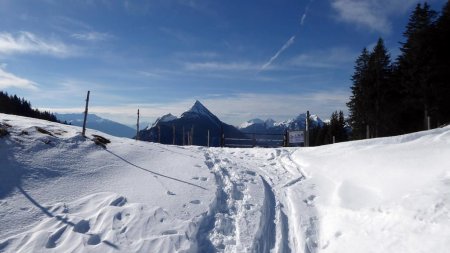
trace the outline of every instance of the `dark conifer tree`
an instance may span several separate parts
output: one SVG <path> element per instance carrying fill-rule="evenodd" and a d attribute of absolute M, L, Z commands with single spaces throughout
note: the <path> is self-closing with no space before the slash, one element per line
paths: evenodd
<path fill-rule="evenodd" d="M 436 66 L 435 68 L 437 73 L 436 77 L 437 93 L 437 99 L 436 103 L 438 108 L 437 114 L 436 125 L 446 124 L 450 122 L 450 45 L 450 1 L 447 1 L 442 10 L 441 14 L 436 23 L 435 35 L 433 37 L 433 43 L 435 46 L 437 54 L 436 57 Z"/>
<path fill-rule="evenodd" d="M 347 104 L 349 111 L 349 123 L 352 128 L 352 139 L 360 139 L 364 138 L 365 134 L 366 124 L 368 124 L 368 120 L 366 112 L 369 108 L 367 103 L 369 98 L 368 96 L 367 83 L 368 69 L 369 59 L 370 58 L 369 53 L 365 47 L 361 54 L 356 61 L 355 66 L 355 72 L 351 78 L 352 82 L 351 90 L 352 94 L 350 100 Z"/>
<path fill-rule="evenodd" d="M 391 119 L 392 117 L 391 112 L 391 91 L 394 87 L 391 87 L 390 79 L 392 72 L 392 67 L 389 53 L 388 53 L 383 41 L 380 37 L 369 58 L 368 71 L 368 78 L 367 83 L 369 96 L 368 101 L 371 101 L 366 110 L 369 123 L 373 130 L 373 136 L 376 137 L 389 135 Z"/>
<path fill-rule="evenodd" d="M 428 3 L 418 4 L 409 19 L 404 36 L 406 40 L 400 49 L 402 53 L 398 59 L 398 66 L 399 76 L 402 87 L 403 104 L 401 122 L 401 127 L 403 132 L 409 132 L 421 130 L 425 129 L 425 118 L 430 115 L 436 117 L 437 108 L 436 99 L 437 87 L 434 79 L 436 74 L 435 69 L 435 50 L 432 41 L 435 24 L 436 12 L 430 9 Z"/>

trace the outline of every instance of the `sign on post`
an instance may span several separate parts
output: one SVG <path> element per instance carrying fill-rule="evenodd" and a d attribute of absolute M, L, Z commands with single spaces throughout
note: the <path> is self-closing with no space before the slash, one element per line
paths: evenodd
<path fill-rule="evenodd" d="M 296 144 L 300 143 L 304 143 L 304 132 L 302 131 L 289 131 L 289 143 Z"/>

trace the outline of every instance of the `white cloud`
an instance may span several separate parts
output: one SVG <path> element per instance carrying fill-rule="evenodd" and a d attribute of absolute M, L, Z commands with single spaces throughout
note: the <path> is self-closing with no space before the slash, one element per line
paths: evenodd
<path fill-rule="evenodd" d="M 295 36 L 292 36 L 274 55 L 270 58 L 268 62 L 267 62 L 261 67 L 260 71 L 262 71 L 266 69 L 280 56 L 282 52 L 289 48 L 294 42 L 295 38 Z"/>
<path fill-rule="evenodd" d="M 13 74 L 6 71 L 5 71 L 3 67 L 1 67 L 0 70 L 0 89 L 12 88 L 16 88 L 33 90 L 37 90 L 38 88 L 36 83 L 27 79 L 19 77 Z"/>
<path fill-rule="evenodd" d="M 365 27 L 377 32 L 388 33 L 391 31 L 391 24 L 389 19 L 392 15 L 405 13 L 404 12 L 417 2 L 417 0 L 331 0 L 332 7 L 337 11 L 338 17 L 342 21 L 354 24 L 361 27 Z"/>
<path fill-rule="evenodd" d="M 25 54 L 29 53 L 34 54 L 39 54 L 50 55 L 58 57 L 67 57 L 75 54 L 76 50 L 60 41 L 44 39 L 32 33 L 23 31 L 15 35 L 10 33 L 4 32 L 0 32 L 0 54 Z"/>
<path fill-rule="evenodd" d="M 103 33 L 92 31 L 90 32 L 86 32 L 76 33 L 71 35 L 72 37 L 79 40 L 95 42 L 98 41 L 102 41 L 111 39 L 113 36 L 107 33 Z"/>

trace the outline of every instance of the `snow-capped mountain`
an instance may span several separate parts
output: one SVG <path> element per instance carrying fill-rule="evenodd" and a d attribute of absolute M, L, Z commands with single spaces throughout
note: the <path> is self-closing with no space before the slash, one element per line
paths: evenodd
<path fill-rule="evenodd" d="M 94 114 L 88 114 L 87 121 L 87 128 L 95 129 L 115 136 L 122 137 L 126 137 L 130 138 L 136 134 L 136 130 L 130 127 L 108 119 L 102 118 Z M 73 113 L 71 114 L 56 114 L 56 117 L 62 122 L 66 121 L 66 122 L 76 126 L 83 126 L 84 114 L 82 113 Z"/>
<path fill-rule="evenodd" d="M 238 126 L 238 129 L 245 133 L 269 134 L 273 134 L 277 133 L 279 134 L 284 133 L 285 129 L 292 130 L 301 130 L 305 129 L 306 121 L 306 114 L 302 113 L 295 118 L 279 122 L 277 122 L 272 119 L 268 119 L 264 121 L 258 118 L 247 121 Z M 316 115 L 310 115 L 311 127 L 321 126 L 325 123 Z"/>
<path fill-rule="evenodd" d="M 206 108 L 201 102 L 196 101 L 192 107 L 181 115 L 179 118 L 171 114 L 167 114 L 157 119 L 151 126 L 139 132 L 139 139 L 154 142 L 160 142 L 166 144 L 173 144 L 174 140 L 174 128 L 175 130 L 175 144 L 180 145 L 191 143 L 194 145 L 206 146 L 208 142 L 208 129 L 210 134 L 210 146 L 219 146 L 221 142 L 221 137 L 222 133 L 228 136 L 243 138 L 244 136 L 239 130 L 234 127 L 223 122 Z"/>

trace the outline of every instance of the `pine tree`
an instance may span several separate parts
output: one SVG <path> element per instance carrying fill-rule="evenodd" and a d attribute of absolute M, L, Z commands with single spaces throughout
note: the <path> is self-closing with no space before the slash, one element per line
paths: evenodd
<path fill-rule="evenodd" d="M 384 42 L 380 37 L 369 58 L 368 71 L 368 80 L 367 82 L 370 98 L 369 101 L 373 102 L 367 107 L 366 111 L 368 114 L 369 123 L 373 128 L 373 133 L 375 137 L 384 136 L 389 135 L 389 128 L 391 116 L 391 103 L 390 99 L 391 90 L 390 79 L 392 71 L 390 56 L 385 47 Z"/>
<path fill-rule="evenodd" d="M 352 94 L 350 100 L 347 104 L 350 113 L 349 118 L 349 122 L 352 129 L 352 139 L 360 139 L 364 138 L 365 134 L 366 124 L 368 124 L 368 119 L 365 112 L 369 109 L 367 101 L 369 100 L 368 93 L 366 88 L 367 81 L 369 58 L 370 58 L 369 53 L 365 47 L 361 54 L 356 61 L 355 72 L 351 79 L 353 83 L 351 88 Z"/>
<path fill-rule="evenodd" d="M 436 66 L 435 68 L 437 73 L 436 77 L 437 89 L 437 99 L 436 103 L 438 108 L 436 123 L 438 125 L 450 122 L 450 51 L 450 1 L 447 1 L 442 10 L 441 14 L 436 23 L 435 35 L 433 37 L 433 41 L 437 52 L 436 59 Z"/>
<path fill-rule="evenodd" d="M 418 4 L 409 19 L 404 36 L 406 40 L 400 49 L 402 53 L 398 59 L 398 68 L 400 80 L 402 87 L 402 94 L 404 98 L 402 117 L 402 129 L 405 133 L 424 129 L 424 118 L 430 115 L 435 116 L 437 108 L 436 101 L 436 96 L 437 88 L 434 81 L 435 71 L 435 51 L 432 40 L 435 23 L 436 12 L 430 9 L 429 4 L 425 3 L 422 5 Z"/>

